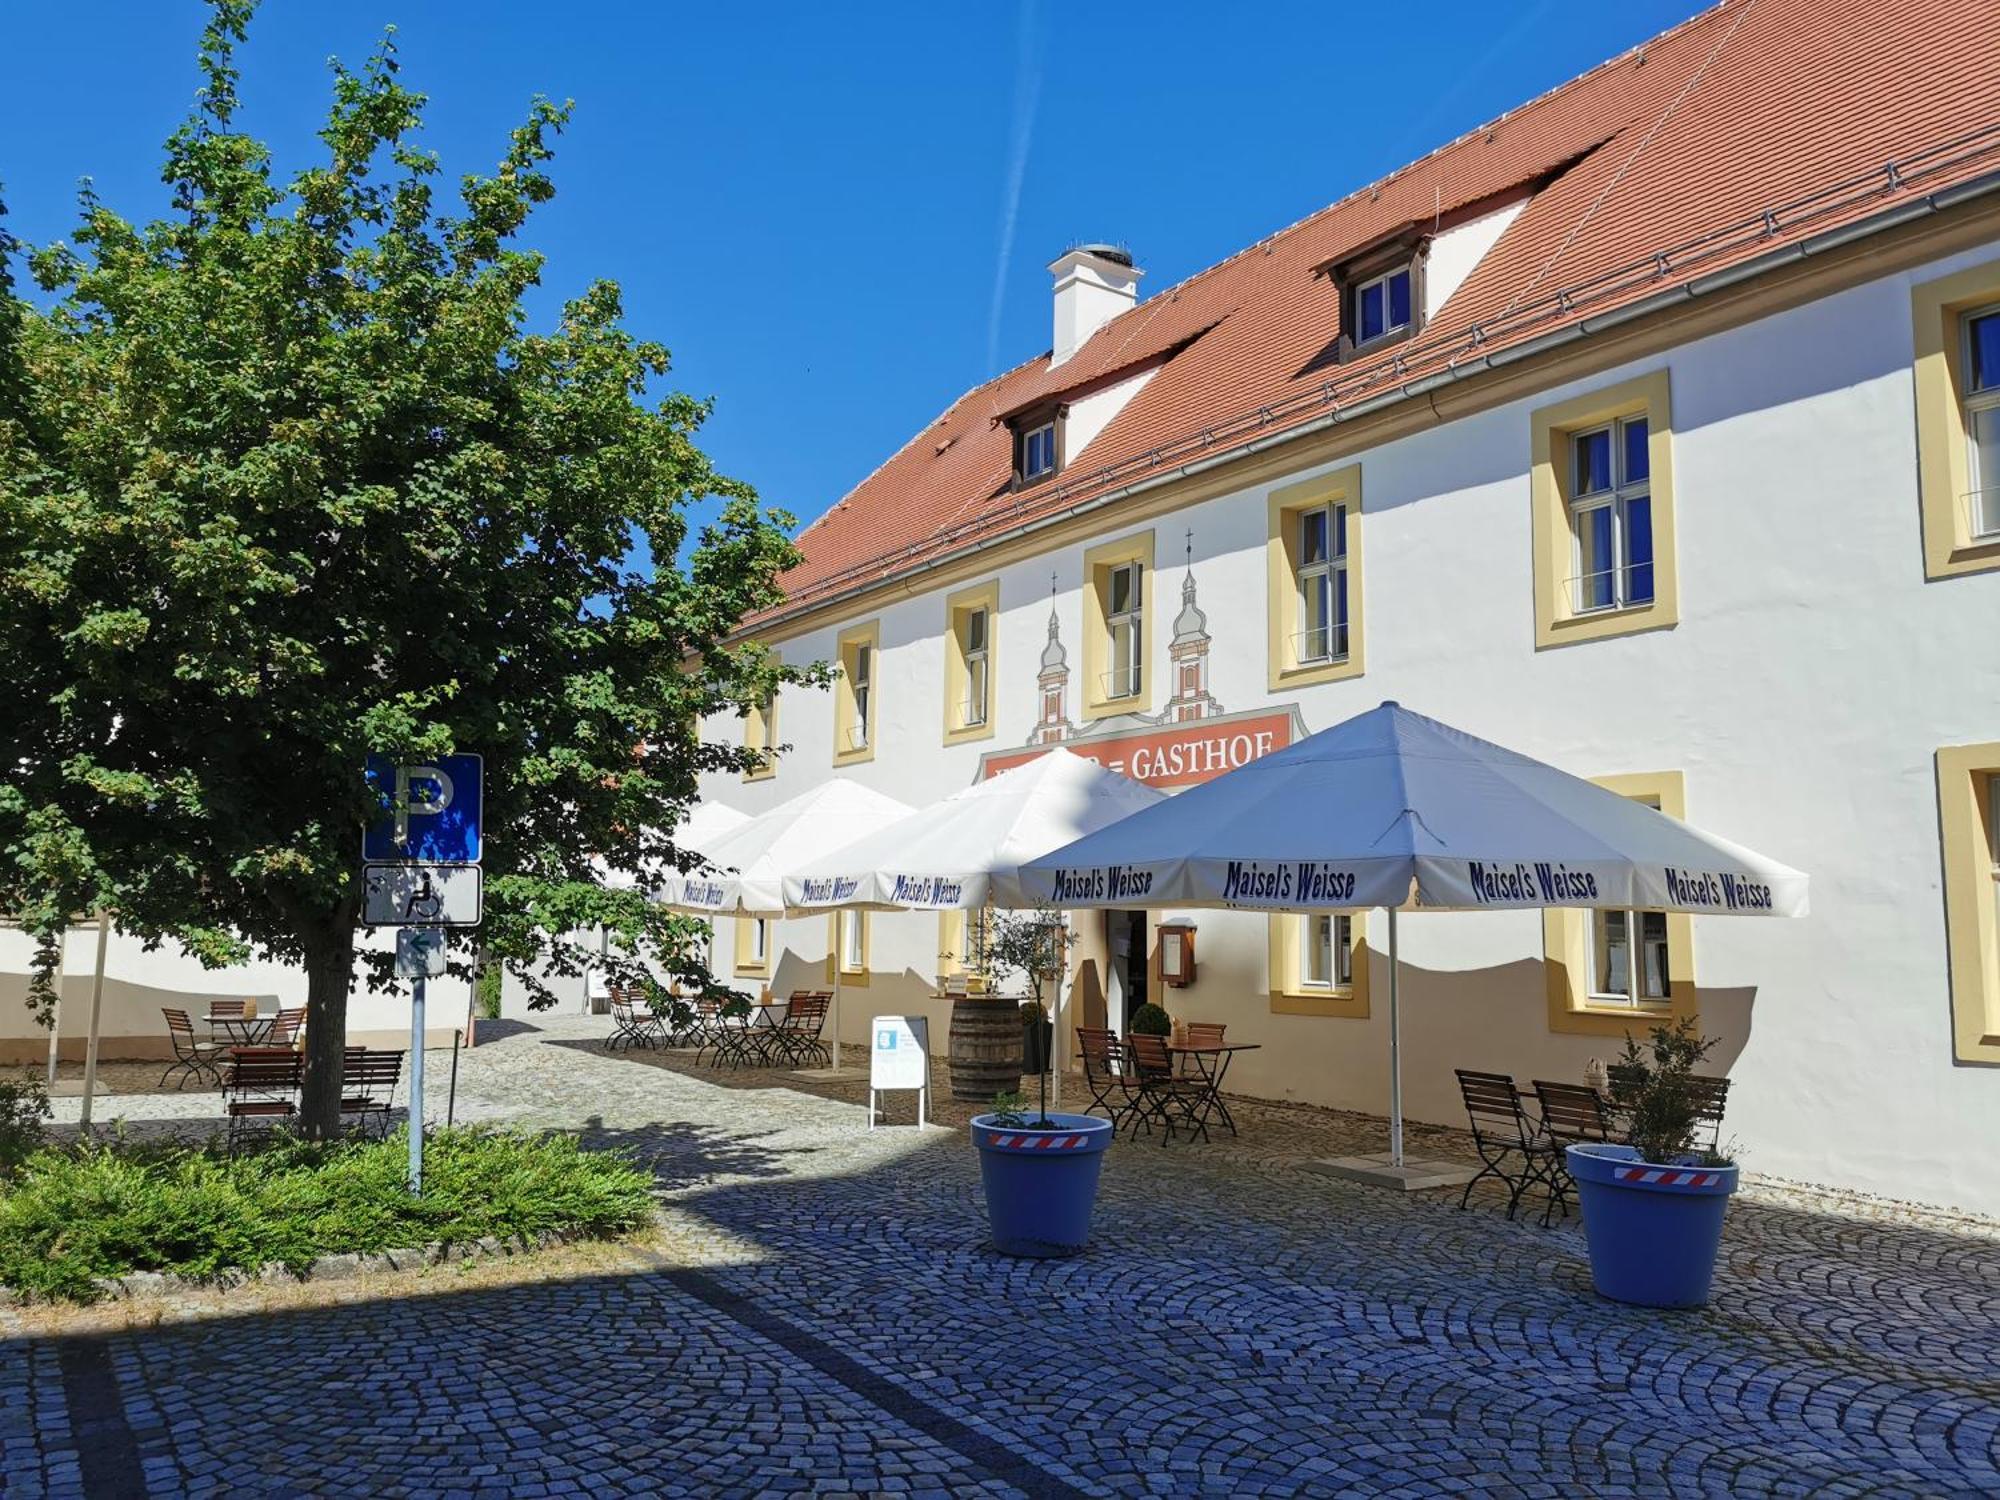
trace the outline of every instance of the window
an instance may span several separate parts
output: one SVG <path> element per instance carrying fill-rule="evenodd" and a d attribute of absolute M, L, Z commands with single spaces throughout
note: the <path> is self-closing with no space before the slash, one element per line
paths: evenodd
<path fill-rule="evenodd" d="M 1619 1005 L 1662 1008 L 1670 995 L 1670 969 L 1665 912 L 1630 910 L 1601 910 L 1592 912 L 1592 958 L 1590 1000 L 1593 1005 Z M 1634 954 L 1635 936 L 1639 952 L 1635 963 Z"/>
<path fill-rule="evenodd" d="M 1570 496 L 1570 525 L 1574 540 L 1575 571 L 1570 581 L 1570 606 L 1572 614 L 1650 604 L 1654 595 L 1648 420 L 1635 415 L 1572 436 L 1573 475 Z"/>
<path fill-rule="evenodd" d="M 1090 719 L 1150 711 L 1152 704 L 1152 656 L 1145 637 L 1152 618 L 1153 533 L 1149 531 L 1090 548 L 1085 554 L 1084 717 Z"/>
<path fill-rule="evenodd" d="M 1129 698 L 1138 692 L 1143 668 L 1144 623 L 1141 584 L 1143 563 L 1134 561 L 1111 568 L 1109 576 L 1106 621 L 1109 634 L 1109 666 L 1105 676 L 1104 694 L 1109 699 Z"/>
<path fill-rule="evenodd" d="M 1346 914 L 1314 913 L 1300 918 L 1298 922 L 1302 942 L 1298 983 L 1304 989 L 1329 991 L 1350 989 L 1352 984 L 1352 918 Z"/>
<path fill-rule="evenodd" d="M 946 657 L 944 727 L 946 745 L 992 736 L 992 686 L 994 679 L 994 629 L 998 611 L 998 582 L 993 581 L 949 596 L 946 603 Z"/>
<path fill-rule="evenodd" d="M 1543 912 L 1545 975 L 1550 1031 L 1619 1039 L 1638 1022 L 1696 1015 L 1697 999 L 1692 967 L 1693 927 L 1690 915 L 1643 910 L 1553 909 Z M 1684 782 L 1679 771 L 1595 778 L 1597 784 L 1676 817 L 1685 817 Z"/>
<path fill-rule="evenodd" d="M 1916 404 L 1919 490 L 1926 578 L 1933 579 L 2000 568 L 2000 261 L 1993 261 L 1911 288 L 1914 345 L 1913 386 Z"/>
<path fill-rule="evenodd" d="M 1669 374 L 1664 370 L 1533 411 L 1531 492 L 1536 640 L 1537 649 L 1673 626 L 1679 622 L 1675 553 Z"/>
<path fill-rule="evenodd" d="M 860 910 L 841 910 L 829 914 L 827 977 L 829 983 L 837 979 L 844 988 L 867 988 L 870 972 L 869 958 L 871 933 L 870 914 Z"/>
<path fill-rule="evenodd" d="M 770 933 L 768 919 L 738 915 L 733 922 L 735 933 L 735 970 L 737 974 L 758 977 L 768 977 L 770 973 Z"/>
<path fill-rule="evenodd" d="M 873 759 L 879 691 L 878 687 L 879 623 L 872 621 L 839 633 L 836 652 L 841 674 L 835 688 L 834 765 L 848 765 Z"/>
<path fill-rule="evenodd" d="M 1269 646 L 1269 686 L 1272 691 L 1355 676 L 1362 673 L 1360 543 L 1361 484 L 1358 464 L 1330 474 L 1273 490 L 1270 500 L 1267 537 Z"/>
<path fill-rule="evenodd" d="M 1054 421 L 1048 421 L 1023 431 L 1018 441 L 1019 455 L 1017 469 L 1020 482 L 1028 483 L 1053 473 L 1058 466 L 1057 429 Z"/>
<path fill-rule="evenodd" d="M 744 780 L 760 780 L 774 776 L 776 771 L 777 700 L 774 692 L 761 703 L 750 706 L 745 713 L 744 745 L 746 749 L 762 753 L 760 767 L 744 772 Z"/>
<path fill-rule="evenodd" d="M 1964 417 L 1968 442 L 1968 523 L 1970 535 L 1976 539 L 2000 538 L 2000 306 L 1964 318 L 1966 394 Z"/>
<path fill-rule="evenodd" d="M 1954 1055 L 1959 1062 L 2000 1064 L 2000 742 L 1943 748 L 1936 754 Z"/>
<path fill-rule="evenodd" d="M 1409 328 L 1412 323 L 1412 273 L 1407 265 L 1358 283 L 1353 290 L 1354 339 L 1357 346 L 1364 345 L 1386 335 Z"/>
<path fill-rule="evenodd" d="M 1369 1013 L 1365 915 L 1324 912 L 1268 916 L 1270 981 L 1271 1013 L 1365 1019 Z"/>

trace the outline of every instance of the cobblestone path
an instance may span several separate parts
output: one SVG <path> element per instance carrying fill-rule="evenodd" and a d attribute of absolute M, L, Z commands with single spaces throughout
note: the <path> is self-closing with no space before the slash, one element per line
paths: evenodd
<path fill-rule="evenodd" d="M 2000 1243 L 1738 1201 L 1711 1309 L 1668 1315 L 1595 1298 L 1578 1229 L 1507 1222 L 1493 1198 L 1458 1212 L 1455 1193 L 1402 1197 L 1308 1172 L 1309 1159 L 1374 1144 L 1375 1123 L 1327 1112 L 1243 1104 L 1242 1139 L 1210 1146 L 1119 1144 L 1108 1161 L 1093 1251 L 1064 1264 L 1013 1262 L 986 1249 L 974 1154 L 959 1129 L 861 1131 L 853 1091 L 768 1073 L 715 1076 L 673 1056 L 607 1057 L 593 1045 L 605 1023 L 567 1020 L 523 1028 L 463 1059 L 459 1099 L 474 1115 L 572 1127 L 641 1150 L 659 1173 L 671 1249 L 616 1274 L 263 1313 L 84 1338 L 13 1338 L 0 1345 L 0 1488 L 12 1495 L 738 1495 L 845 1492 L 939 1495 L 1967 1495 L 2000 1493 Z"/>

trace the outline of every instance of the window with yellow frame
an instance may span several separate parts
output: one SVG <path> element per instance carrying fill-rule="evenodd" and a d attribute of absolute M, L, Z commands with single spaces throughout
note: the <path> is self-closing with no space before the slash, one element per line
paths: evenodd
<path fill-rule="evenodd" d="M 830 913 L 828 925 L 828 956 L 826 964 L 827 979 L 830 984 L 836 977 L 844 988 L 867 987 L 870 974 L 870 912 L 848 909 Z"/>
<path fill-rule="evenodd" d="M 875 754 L 877 709 L 879 694 L 879 621 L 870 621 L 842 631 L 836 640 L 839 676 L 835 686 L 835 727 L 833 765 L 842 766 L 873 760 Z"/>
<path fill-rule="evenodd" d="M 761 761 L 757 768 L 744 772 L 743 780 L 748 781 L 767 779 L 775 775 L 777 764 L 775 749 L 777 742 L 777 696 L 775 691 L 761 703 L 751 705 L 744 714 L 744 747 L 761 754 Z"/>
<path fill-rule="evenodd" d="M 1150 530 L 1088 548 L 1084 561 L 1083 718 L 1090 719 L 1150 711 L 1152 704 L 1152 651 L 1154 533 Z"/>
<path fill-rule="evenodd" d="M 988 738 L 994 734 L 993 694 L 996 668 L 995 635 L 999 610 L 998 581 L 994 580 L 949 595 L 946 602 L 944 717 L 944 741 L 947 745 Z"/>
<path fill-rule="evenodd" d="M 1919 486 L 1926 576 L 1932 579 L 2000 568 L 2000 260 L 1913 286 L 1912 305 Z"/>
<path fill-rule="evenodd" d="M 1268 919 L 1270 1006 L 1272 1013 L 1364 1019 L 1369 1015 L 1369 969 L 1365 911 L 1272 915 Z"/>
<path fill-rule="evenodd" d="M 735 973 L 740 976 L 769 978 L 771 971 L 771 927 L 767 918 L 738 915 L 733 921 L 735 948 Z"/>
<path fill-rule="evenodd" d="M 1544 955 L 1549 1027 L 1554 1032 L 1616 1038 L 1660 1021 L 1698 1014 L 1693 968 L 1692 918 L 1686 914 L 1645 910 L 1553 908 L 1543 911 Z M 1685 818 L 1684 780 L 1678 771 L 1592 778 L 1596 784 L 1679 818 Z"/>
<path fill-rule="evenodd" d="M 1663 370 L 1533 410 L 1530 477 L 1536 642 L 1538 649 L 1677 625 L 1678 590 L 1669 375 Z"/>
<path fill-rule="evenodd" d="M 1954 1050 L 1957 1061 L 2000 1065 L 2000 741 L 1939 749 L 1936 757 Z"/>
<path fill-rule="evenodd" d="M 1360 465 L 1350 465 L 1332 473 L 1273 489 L 1268 501 L 1267 556 L 1268 687 L 1272 691 L 1360 676 L 1364 669 L 1363 640 Z"/>

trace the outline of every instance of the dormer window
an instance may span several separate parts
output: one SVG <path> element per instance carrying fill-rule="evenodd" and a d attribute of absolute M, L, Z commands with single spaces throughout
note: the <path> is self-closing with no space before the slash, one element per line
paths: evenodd
<path fill-rule="evenodd" d="M 1413 321 L 1411 268 L 1406 265 L 1358 283 L 1353 292 L 1354 336 L 1357 348 L 1388 335 L 1409 329 Z"/>
<path fill-rule="evenodd" d="M 1050 419 L 1021 430 L 1016 443 L 1016 476 L 1018 482 L 1024 484 L 1033 482 L 1055 472 L 1059 464 L 1056 420 Z"/>

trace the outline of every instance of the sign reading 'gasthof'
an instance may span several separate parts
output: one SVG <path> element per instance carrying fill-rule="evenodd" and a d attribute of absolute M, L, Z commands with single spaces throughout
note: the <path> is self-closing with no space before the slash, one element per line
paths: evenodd
<path fill-rule="evenodd" d="M 1208 781 L 1294 742 L 1295 712 L 1285 709 L 1201 718 L 1142 730 L 1063 739 L 1060 746 L 1141 783 L 1158 787 L 1180 787 Z M 982 760 L 982 777 L 991 777 L 1035 759 L 1053 745 L 1039 745 L 1016 751 L 991 754 Z"/>

